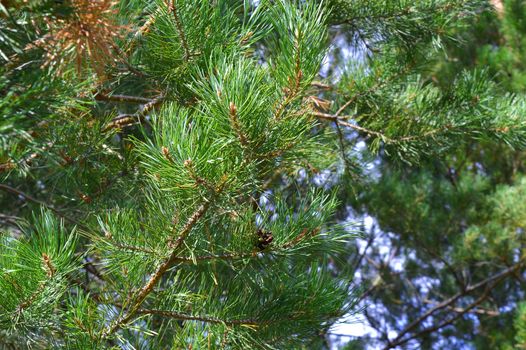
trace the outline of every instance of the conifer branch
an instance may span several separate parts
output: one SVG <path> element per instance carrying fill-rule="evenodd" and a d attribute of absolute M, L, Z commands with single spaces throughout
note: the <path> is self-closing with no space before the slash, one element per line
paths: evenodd
<path fill-rule="evenodd" d="M 179 16 L 175 2 L 176 0 L 168 0 L 168 11 L 172 13 L 174 18 L 179 37 L 184 50 L 184 60 L 188 62 L 191 56 L 191 55 L 186 38 L 185 32 Z"/>
<path fill-rule="evenodd" d="M 252 326 L 258 326 L 270 324 L 270 321 L 261 321 L 254 319 L 222 319 L 215 317 L 209 316 L 205 316 L 189 315 L 172 311 L 165 310 L 143 309 L 138 309 L 136 313 L 141 314 L 155 315 L 172 318 L 179 320 L 188 321 L 198 321 L 207 323 L 218 324 L 223 324 L 231 326 L 239 325 Z"/>
<path fill-rule="evenodd" d="M 22 312 L 25 309 L 31 306 L 38 297 L 44 290 L 48 281 L 46 280 L 40 282 L 36 290 L 24 301 L 18 305 L 17 310 L 18 313 Z M 55 275 L 56 269 L 51 261 L 50 257 L 46 254 L 42 252 L 42 258 L 43 268 L 46 272 L 46 277 L 51 278 Z"/>
<path fill-rule="evenodd" d="M 456 3 L 446 2 L 445 4 L 436 6 L 431 6 L 428 8 L 415 8 L 413 3 L 409 6 L 403 7 L 395 11 L 390 12 L 386 11 L 384 14 L 376 15 L 366 15 L 362 16 L 358 15 L 354 15 L 350 18 L 337 23 L 340 24 L 347 24 L 354 25 L 360 21 L 373 21 L 377 23 L 379 22 L 392 20 L 395 19 L 399 19 L 403 17 L 407 17 L 413 13 L 417 12 L 421 14 L 425 14 L 432 15 L 438 12 L 449 13 L 454 10 L 460 10 L 464 8 L 468 3 L 469 5 L 469 0 Z"/>
<path fill-rule="evenodd" d="M 495 284 L 507 276 L 514 273 L 518 270 L 523 267 L 524 263 L 523 261 L 519 261 L 519 262 L 502 271 L 487 278 L 473 285 L 468 286 L 463 290 L 453 296 L 431 308 L 404 328 L 403 330 L 399 332 L 395 339 L 388 341 L 388 343 L 382 350 L 388 350 L 405 343 L 410 340 L 415 338 L 418 335 L 404 338 L 404 336 L 420 325 L 425 320 L 436 312 L 443 309 L 447 308 L 461 298 L 480 288 Z M 453 322 L 467 312 L 478 305 L 483 300 L 481 300 L 470 305 L 472 306 L 464 309 L 465 313 L 460 313 L 455 317 L 449 321 L 445 322 L 439 329 Z M 492 288 L 487 288 L 488 290 Z"/>
<path fill-rule="evenodd" d="M 94 96 L 96 100 L 106 101 L 117 102 L 125 102 L 134 103 L 147 104 L 152 102 L 153 100 L 150 98 L 146 98 L 137 96 L 119 95 L 108 95 L 104 93 L 101 92 Z"/>
<path fill-rule="evenodd" d="M 229 113 L 230 119 L 232 126 L 232 128 L 238 136 L 241 146 L 246 149 L 248 147 L 249 143 L 249 142 L 246 136 L 243 132 L 240 125 L 239 120 L 237 113 L 237 108 L 233 102 L 230 102 L 229 107 Z"/>
<path fill-rule="evenodd" d="M 177 256 L 184 241 L 198 221 L 205 215 L 211 204 L 211 200 L 205 200 L 190 217 L 180 232 L 179 235 L 173 244 L 171 254 L 158 266 L 156 270 L 139 292 L 132 302 L 132 306 L 130 308 L 102 333 L 102 338 L 105 339 L 119 329 L 125 324 L 131 320 L 148 295 L 151 293 L 156 285 L 173 264 L 177 261 Z M 218 187 L 214 197 L 218 195 L 223 189 L 226 184 L 226 176 Z"/>
<path fill-rule="evenodd" d="M 40 295 L 41 295 L 44 290 L 46 286 L 46 281 L 41 281 L 38 286 L 36 290 L 25 300 L 17 306 L 16 311 L 17 313 L 21 313 L 24 309 L 26 309 L 32 305 L 38 297 Z"/>
<path fill-rule="evenodd" d="M 345 103 L 337 110 L 333 116 L 338 117 L 351 105 L 358 100 L 358 98 L 362 97 L 368 94 L 372 93 L 385 86 L 389 84 L 399 78 L 409 73 L 414 66 L 414 62 L 410 62 L 404 66 L 400 71 L 386 79 L 381 80 L 377 82 L 369 88 L 354 95 Z"/>
<path fill-rule="evenodd" d="M 397 137 L 396 138 L 390 137 L 381 132 L 365 128 L 355 124 L 346 121 L 344 120 L 354 118 L 351 116 L 338 116 L 335 114 L 331 114 L 319 112 L 312 112 L 311 114 L 319 119 L 332 121 L 342 126 L 348 127 L 368 135 L 381 138 L 385 142 L 389 144 L 393 144 L 416 141 L 428 138 L 442 133 L 451 132 L 458 130 L 460 126 L 448 124 L 441 127 L 426 131 L 420 134 Z M 519 125 L 515 125 L 513 126 L 486 128 L 480 131 L 499 133 L 505 134 L 514 129 L 522 128 L 525 126 Z"/>
<path fill-rule="evenodd" d="M 120 128 L 132 125 L 136 123 L 140 123 L 144 122 L 147 115 L 156 107 L 163 103 L 165 99 L 165 94 L 161 94 L 154 98 L 149 100 L 140 110 L 133 114 L 122 114 L 117 117 L 113 118 L 111 122 L 104 127 L 103 131 L 107 131 L 114 128 Z"/>
<path fill-rule="evenodd" d="M 206 201 L 192 214 L 180 233 L 173 247 L 172 252 L 168 258 L 158 266 L 156 270 L 147 282 L 141 289 L 132 302 L 130 309 L 121 316 L 110 326 L 102 333 L 102 338 L 105 339 L 119 329 L 125 324 L 131 320 L 148 295 L 152 292 L 155 286 L 176 260 L 178 251 L 185 239 L 199 219 L 203 217 L 210 205 L 210 202 Z"/>

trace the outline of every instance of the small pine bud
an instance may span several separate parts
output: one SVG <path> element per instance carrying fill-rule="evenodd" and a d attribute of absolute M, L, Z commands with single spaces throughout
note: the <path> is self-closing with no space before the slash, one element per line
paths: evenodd
<path fill-rule="evenodd" d="M 242 45 L 246 45 L 248 41 L 253 35 L 254 33 L 251 31 L 248 32 L 248 33 L 241 38 L 240 43 Z"/>
<path fill-rule="evenodd" d="M 299 82 L 300 82 L 303 77 L 303 73 L 301 69 L 299 70 L 298 71 L 296 77 L 296 81 Z"/>
<path fill-rule="evenodd" d="M 233 102 L 230 102 L 229 109 L 230 107 L 230 115 L 232 116 L 236 116 L 237 114 L 237 108 Z"/>
<path fill-rule="evenodd" d="M 44 263 L 44 267 L 46 271 L 48 277 L 53 277 L 56 271 L 56 270 L 52 263 L 50 258 L 46 253 L 42 253 L 42 258 Z"/>
<path fill-rule="evenodd" d="M 193 163 L 191 159 L 188 159 L 184 161 L 183 165 L 187 168 L 191 168 L 193 167 Z"/>
<path fill-rule="evenodd" d="M 106 239 L 110 240 L 111 238 L 112 240 L 112 233 L 109 231 L 105 231 L 104 235 Z"/>
<path fill-rule="evenodd" d="M 16 164 L 12 161 L 10 160 L 5 163 L 1 164 L 0 165 L 0 172 L 5 171 L 7 171 L 15 168 L 16 166 Z"/>
<path fill-rule="evenodd" d="M 173 161 L 173 160 L 170 153 L 168 148 L 164 146 L 163 145 L 161 149 L 164 156 L 167 160 L 172 161 Z"/>

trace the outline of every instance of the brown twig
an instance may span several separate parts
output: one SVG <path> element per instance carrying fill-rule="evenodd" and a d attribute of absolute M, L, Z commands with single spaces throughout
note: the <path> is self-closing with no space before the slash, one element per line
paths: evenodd
<path fill-rule="evenodd" d="M 135 103 L 146 104 L 152 102 L 152 98 L 146 98 L 137 96 L 117 95 L 108 95 L 104 93 L 101 92 L 94 96 L 96 100 L 104 101 L 119 102 L 124 102 Z"/>
<path fill-rule="evenodd" d="M 431 308 L 404 328 L 403 330 L 399 332 L 396 338 L 388 342 L 388 343 L 384 348 L 384 350 L 388 350 L 405 343 L 410 340 L 418 336 L 419 335 L 412 335 L 414 336 L 404 338 L 404 336 L 417 327 L 430 316 L 440 310 L 447 308 L 461 298 L 482 287 L 497 283 L 506 276 L 512 274 L 523 266 L 523 262 L 521 261 L 508 268 L 473 285 L 467 286 L 464 290 L 459 292 L 453 296 Z M 439 329 L 453 322 L 464 314 L 460 313 L 454 318 L 446 322 L 440 327 L 432 327 L 430 331 Z M 470 310 L 481 302 L 472 304 L 471 308 L 467 307 L 465 312 Z M 423 332 L 428 332 L 428 329 L 417 333 L 420 334 Z"/>
<path fill-rule="evenodd" d="M 149 100 L 139 111 L 133 114 L 122 114 L 117 117 L 113 118 L 109 124 L 104 127 L 103 131 L 107 131 L 114 128 L 120 128 L 143 122 L 148 114 L 150 112 L 156 107 L 163 103 L 165 98 L 165 94 L 161 94 L 154 98 Z"/>
<path fill-rule="evenodd" d="M 350 123 L 341 119 L 346 119 L 351 117 L 340 117 L 335 114 L 330 114 L 318 112 L 313 112 L 312 115 L 318 118 L 333 121 L 339 125 L 349 127 L 353 129 L 364 133 L 370 135 L 375 136 L 380 138 L 386 142 L 391 143 L 395 143 L 399 141 L 395 139 L 390 138 L 380 132 L 364 128 L 355 124 Z"/>

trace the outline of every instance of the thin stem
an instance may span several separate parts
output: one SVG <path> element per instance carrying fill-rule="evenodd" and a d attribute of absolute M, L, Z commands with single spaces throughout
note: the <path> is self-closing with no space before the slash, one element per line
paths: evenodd
<path fill-rule="evenodd" d="M 508 275 L 512 274 L 517 270 L 522 267 L 524 261 L 521 261 L 508 268 L 478 283 L 467 287 L 462 291 L 447 299 L 433 307 L 412 322 L 400 332 L 394 340 L 388 342 L 388 343 L 384 350 L 389 350 L 414 338 L 415 336 L 403 339 L 405 335 L 414 329 L 435 312 L 448 307 L 462 297 L 467 295 L 475 290 L 493 283 L 493 282 L 497 282 Z M 455 319 L 456 319 L 463 314 L 459 314 Z M 475 304 L 474 307 L 479 304 Z M 470 310 L 466 309 L 466 312 Z M 450 323 L 449 321 L 446 325 Z"/>
<path fill-rule="evenodd" d="M 95 97 L 96 100 L 109 101 L 118 102 L 122 102 L 137 103 L 146 104 L 152 102 L 152 100 L 153 99 L 136 96 L 120 95 L 109 95 L 102 93 L 98 93 Z"/>
<path fill-rule="evenodd" d="M 338 123 L 338 125 L 346 126 L 358 131 L 371 135 L 382 138 L 386 142 L 390 143 L 394 143 L 398 141 L 398 140 L 390 138 L 380 132 L 364 128 L 355 124 L 350 123 L 343 120 L 350 117 L 339 117 L 336 115 L 318 112 L 315 112 L 311 114 L 318 118 L 332 121 Z"/>
<path fill-rule="evenodd" d="M 191 55 L 190 52 L 186 38 L 186 36 L 175 4 L 175 0 L 170 0 L 168 6 L 168 11 L 172 13 L 174 17 L 176 26 L 179 36 L 182 45 L 184 50 L 184 60 L 187 61 L 189 60 Z"/>
<path fill-rule="evenodd" d="M 345 174 L 350 174 L 351 165 L 348 158 L 346 154 L 344 136 L 339 124 L 338 119 L 334 119 L 334 122 L 338 137 L 340 151 L 342 159 L 344 163 L 344 170 Z"/>
<path fill-rule="evenodd" d="M 85 226 L 76 220 L 67 216 L 59 210 L 53 207 L 53 206 L 35 198 L 21 191 L 10 186 L 4 184 L 0 184 L 0 190 L 16 195 L 32 202 L 40 205 L 52 211 L 59 216 L 68 221 L 80 227 L 85 229 Z"/>
<path fill-rule="evenodd" d="M 111 122 L 104 127 L 103 131 L 107 131 L 114 128 L 120 128 L 143 122 L 148 113 L 158 106 L 164 102 L 165 96 L 164 94 L 160 94 L 160 95 L 154 98 L 149 100 L 142 108 L 142 109 L 133 114 L 123 114 L 113 118 Z"/>
<path fill-rule="evenodd" d="M 216 317 L 208 316 L 190 315 L 179 313 L 174 311 L 162 310 L 138 309 L 136 313 L 141 314 L 157 315 L 165 317 L 174 318 L 180 320 L 197 321 L 216 324 L 237 325 L 250 325 L 254 326 L 267 324 L 271 321 L 260 321 L 253 319 L 221 319 Z"/>

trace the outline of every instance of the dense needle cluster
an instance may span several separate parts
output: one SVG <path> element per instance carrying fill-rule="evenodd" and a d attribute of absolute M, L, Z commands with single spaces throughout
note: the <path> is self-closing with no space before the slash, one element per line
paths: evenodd
<path fill-rule="evenodd" d="M 507 151 L 526 146 L 526 101 L 521 95 L 503 91 L 502 83 L 489 72 L 448 60 L 469 23 L 491 12 L 486 0 L 256 1 L 224 0 L 12 1 L 0 6 L 0 320 L 0 348 L 65 349 L 328 349 L 334 339 L 332 325 L 362 310 L 378 336 L 349 346 L 393 348 L 407 345 L 431 348 L 448 337 L 444 330 L 456 322 L 472 325 L 466 313 L 489 311 L 490 295 L 500 282 L 522 271 L 521 242 L 516 236 L 523 219 L 513 200 L 521 197 L 522 181 L 510 188 L 496 185 L 516 181 L 511 175 L 502 179 L 483 165 L 495 144 Z M 352 220 L 373 214 L 384 238 L 376 241 L 375 224 L 368 237 L 362 224 L 359 240 Z M 428 273 L 443 284 L 423 296 L 412 286 Z M 408 269 L 393 273 L 391 263 L 398 258 Z M 520 77 L 519 64 L 510 58 L 513 74 Z"/>

